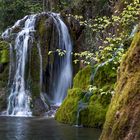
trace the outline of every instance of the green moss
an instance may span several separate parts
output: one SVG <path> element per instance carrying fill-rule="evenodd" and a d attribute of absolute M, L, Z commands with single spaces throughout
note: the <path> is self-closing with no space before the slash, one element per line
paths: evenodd
<path fill-rule="evenodd" d="M 30 83 L 32 96 L 33 99 L 39 96 L 40 96 L 40 62 L 39 53 L 37 47 L 33 47 L 31 51 L 31 66 L 30 64 L 31 68 L 30 66 L 31 81 L 27 81 Z"/>
<path fill-rule="evenodd" d="M 47 19 L 44 17 L 40 19 L 42 20 L 39 21 L 38 29 L 40 38 L 44 38 L 44 37 L 46 30 L 46 25 L 44 21 Z"/>
<path fill-rule="evenodd" d="M 70 89 L 68 92 L 68 94 L 66 98 L 61 106 L 58 110 L 55 117 L 57 121 L 58 120 L 60 122 L 72 124 L 76 123 L 77 110 L 78 104 L 78 100 L 79 102 L 82 96 L 83 96 L 82 94 L 82 90 L 79 88 L 72 88 L 74 89 Z"/>
<path fill-rule="evenodd" d="M 139 99 L 140 97 L 140 60 L 139 56 L 140 48 L 140 32 L 135 35 L 135 36 L 131 45 L 131 46 L 126 54 L 123 58 L 119 71 L 117 85 L 115 91 L 115 96 L 114 96 L 110 105 L 107 113 L 106 120 L 101 138 L 99 139 L 103 140 L 107 140 L 106 139 L 110 140 L 127 139 L 129 140 L 134 139 L 140 139 L 136 136 L 140 136 L 140 133 L 139 128 L 140 124 L 139 122 L 140 116 L 138 115 L 140 112 L 140 107 L 139 109 L 140 103 Z"/>
<path fill-rule="evenodd" d="M 107 89 L 107 85 L 109 87 L 110 85 L 110 89 L 113 88 L 114 83 L 116 82 L 117 76 L 117 70 L 116 70 L 118 66 L 118 64 L 116 65 L 115 66 L 113 62 L 108 62 L 110 63 L 103 65 L 105 66 L 99 67 L 99 68 L 94 78 L 93 84 L 96 86 L 98 86 L 100 88 L 104 87 L 104 88 L 106 87 Z M 92 71 L 93 75 L 96 70 L 97 68 L 97 66 L 95 66 L 93 72 Z M 114 68 L 114 69 L 111 68 L 115 67 Z"/>
<path fill-rule="evenodd" d="M 108 104 L 109 100 L 110 102 L 111 96 L 107 95 L 100 95 L 94 94 L 90 99 L 89 105 L 87 109 L 83 110 L 81 113 L 81 124 L 85 126 L 92 127 L 102 127 L 103 123 L 104 124 L 106 113 L 107 112 L 109 103 Z"/>
<path fill-rule="evenodd" d="M 8 81 L 9 72 L 9 68 L 8 64 L 9 60 L 9 52 L 8 47 L 9 49 L 9 44 L 7 42 L 3 41 L 0 40 L 0 90 L 1 88 L 0 93 L 0 111 L 2 111 L 6 109 L 6 89 Z"/>
<path fill-rule="evenodd" d="M 91 67 L 89 66 L 86 67 L 78 72 L 74 79 L 74 84 L 73 88 L 69 90 L 68 95 L 64 101 L 61 106 L 58 110 L 55 118 L 60 122 L 72 124 L 77 124 L 75 123 L 81 124 L 85 126 L 92 127 L 101 127 L 103 124 L 105 120 L 106 113 L 112 96 L 111 95 L 110 93 L 104 94 L 101 95 L 101 91 L 97 90 L 92 93 L 88 91 L 88 88 L 90 84 L 91 71 Z M 106 86 L 104 84 L 103 88 L 107 91 L 110 89 L 110 85 Z M 78 110 L 82 110 L 79 113 L 79 117 L 77 121 L 77 118 Z M 80 104 L 82 103 L 84 106 L 81 108 Z"/>
<path fill-rule="evenodd" d="M 48 53 L 50 49 L 52 38 L 53 40 L 53 34 L 52 36 L 53 28 L 52 30 L 53 24 L 50 18 L 46 17 L 47 16 L 43 16 L 39 19 L 37 27 L 38 33 L 38 38 L 40 42 L 42 56 L 43 60 L 42 59 L 43 63 L 42 61 L 43 65 L 43 69 L 44 71 L 46 70 L 46 66 L 48 62 Z"/>
<path fill-rule="evenodd" d="M 9 58 L 8 54 L 9 54 L 8 50 L 2 50 L 1 53 L 1 58 L 0 62 L 2 63 L 6 63 L 9 62 Z"/>
<path fill-rule="evenodd" d="M 101 127 L 103 124 L 105 120 L 106 112 L 108 108 L 108 101 L 111 100 L 107 98 L 110 96 L 106 95 L 93 95 L 90 100 L 88 104 L 89 104 L 87 108 L 84 109 L 80 112 L 79 123 L 80 124 L 84 125 L 82 126 L 95 127 Z M 83 98 L 86 93 L 81 91 L 83 90 L 76 88 L 73 89 L 69 90 L 67 98 L 64 101 L 62 105 L 58 110 L 55 117 L 59 122 L 72 124 L 76 124 L 77 120 L 77 118 L 78 104 L 80 100 L 85 99 Z M 110 97 L 111 99 L 111 96 Z"/>
<path fill-rule="evenodd" d="M 9 47 L 8 43 L 4 41 L 0 41 L 0 63 L 3 63 L 1 64 L 9 62 L 9 54 L 8 47 Z"/>
<path fill-rule="evenodd" d="M 92 67 L 88 66 L 78 72 L 75 77 L 74 80 L 74 82 L 73 87 L 76 88 L 87 89 L 90 84 L 91 69 L 91 68 Z"/>

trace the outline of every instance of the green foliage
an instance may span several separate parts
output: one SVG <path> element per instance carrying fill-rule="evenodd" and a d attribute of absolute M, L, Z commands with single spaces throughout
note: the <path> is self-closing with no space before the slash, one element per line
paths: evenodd
<path fill-rule="evenodd" d="M 1 0 L 0 3 L 0 31 L 1 31 L 8 27 L 9 26 L 13 25 L 15 21 L 16 22 L 19 19 L 24 18 L 22 17 L 28 14 L 34 13 L 42 11 L 42 5 L 38 2 L 34 2 L 31 0 L 23 1 L 25 0 Z"/>
<path fill-rule="evenodd" d="M 58 49 L 55 50 L 57 51 L 49 51 L 48 54 L 49 55 L 56 53 L 60 56 L 61 56 L 61 57 L 66 55 L 66 50 Z"/>
<path fill-rule="evenodd" d="M 139 0 L 134 0 L 130 3 L 129 3 L 126 1 L 123 2 L 125 6 L 122 11 L 118 11 L 120 10 L 118 8 L 111 17 L 104 16 L 100 17 L 98 16 L 93 19 L 84 20 L 86 19 L 80 15 L 76 15 L 74 16 L 69 14 L 68 16 L 76 18 L 80 23 L 80 24 L 85 26 L 85 27 L 90 29 L 93 33 L 94 37 L 94 41 L 91 42 L 94 43 L 93 47 L 89 50 L 84 52 L 73 54 L 79 57 L 78 59 L 73 62 L 77 63 L 79 61 L 83 62 L 85 64 L 89 64 L 94 65 L 95 63 L 99 63 L 99 64 L 109 60 L 110 59 L 115 56 L 117 58 L 113 61 L 115 66 L 116 65 L 115 63 L 120 63 L 121 59 L 123 54 L 126 50 L 123 49 L 123 45 L 128 38 L 129 38 L 130 40 L 129 35 L 132 30 L 132 26 L 138 22 L 140 9 L 140 5 Z M 120 48 L 121 45 L 121 50 Z M 117 54 L 116 52 L 117 50 Z"/>

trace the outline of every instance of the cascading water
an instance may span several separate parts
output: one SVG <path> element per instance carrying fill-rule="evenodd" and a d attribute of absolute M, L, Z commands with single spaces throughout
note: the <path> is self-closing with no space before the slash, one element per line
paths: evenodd
<path fill-rule="evenodd" d="M 138 29 L 138 24 L 137 24 L 135 25 L 134 25 L 133 29 L 128 39 L 132 38 L 132 36 L 133 38 Z"/>
<path fill-rule="evenodd" d="M 40 97 L 44 104 L 47 109 L 48 107 L 48 105 L 47 105 L 45 96 L 43 92 L 42 93 L 43 79 L 43 71 L 42 67 L 43 69 L 42 57 L 40 45 L 40 42 L 38 42 L 37 46 L 39 54 L 40 62 Z"/>
<path fill-rule="evenodd" d="M 72 45 L 69 33 L 67 27 L 61 19 L 59 14 L 51 13 L 42 13 L 38 15 L 32 15 L 26 16 L 22 19 L 17 21 L 14 26 L 6 30 L 2 35 L 3 39 L 7 40 L 11 42 L 10 47 L 10 63 L 9 80 L 8 84 L 9 86 L 9 90 L 10 94 L 8 98 L 8 102 L 7 115 L 16 116 L 31 116 L 32 112 L 30 108 L 32 97 L 31 95 L 34 95 L 32 88 L 33 79 L 32 74 L 31 64 L 33 60 L 31 58 L 33 52 L 31 48 L 36 47 L 37 53 L 39 59 L 40 66 L 38 66 L 40 70 L 39 73 L 40 73 L 38 78 L 39 80 L 37 84 L 40 89 L 40 96 L 38 96 L 39 100 L 44 103 L 45 108 L 48 108 L 48 99 L 51 104 L 50 111 L 48 116 L 55 116 L 53 115 L 56 111 L 57 107 L 52 105 L 60 105 L 65 97 L 68 89 L 71 85 L 72 77 L 72 58 L 71 54 L 72 50 Z M 55 37 L 57 41 L 53 49 L 59 49 L 65 51 L 65 55 L 61 57 L 56 52 L 54 55 L 54 59 L 53 68 L 48 68 L 52 76 L 49 85 L 50 93 L 42 88 L 46 86 L 42 79 L 48 79 L 48 74 L 43 78 L 44 69 L 44 65 L 43 60 L 48 58 L 43 58 L 42 53 L 42 48 L 39 37 L 35 46 L 35 35 L 39 36 L 37 28 L 37 24 L 38 20 L 42 16 L 48 18 L 52 18 L 54 26 L 56 30 L 56 35 Z M 49 55 L 48 60 L 49 62 Z M 48 48 L 49 50 L 49 45 Z"/>
<path fill-rule="evenodd" d="M 58 49 L 61 49 L 62 51 L 66 51 L 66 52 L 65 56 L 56 56 L 55 62 L 55 67 L 53 71 L 53 80 L 50 89 L 51 95 L 50 99 L 53 104 L 60 105 L 64 99 L 66 95 L 67 91 L 67 89 L 71 87 L 72 75 L 72 58 L 71 54 L 72 50 L 72 45 L 70 36 L 68 30 L 67 26 L 64 23 L 61 19 L 59 15 L 60 14 L 50 13 L 51 18 L 52 17 L 57 29 L 58 35 Z"/>
<path fill-rule="evenodd" d="M 10 85 L 10 95 L 8 99 L 8 102 L 7 115 L 24 116 L 31 116 L 32 114 L 31 110 L 30 109 L 30 101 L 31 97 L 30 96 L 30 92 L 28 84 L 29 76 L 29 68 L 28 68 L 30 53 L 29 44 L 34 42 L 33 41 L 32 32 L 34 32 L 35 22 L 36 16 L 35 15 L 29 16 L 26 20 L 23 28 L 17 35 L 14 46 L 11 45 L 10 48 L 11 59 L 10 70 L 10 77 L 9 81 Z M 4 39 L 7 38 L 9 33 L 12 28 L 11 28 L 4 32 L 2 36 Z M 23 19 L 19 21 L 15 23 L 16 24 L 12 27 L 18 26 L 23 20 Z M 24 20 L 26 18 L 25 16 Z M 13 79 L 11 77 L 12 75 Z"/>
<path fill-rule="evenodd" d="M 86 92 L 83 98 L 84 99 L 81 99 L 78 103 L 77 112 L 76 121 L 76 125 L 74 126 L 78 127 L 82 127 L 82 125 L 80 119 L 80 115 L 81 111 L 86 110 L 84 109 L 88 108 L 90 97 L 93 95 L 92 92 L 87 92 L 87 94 Z"/>

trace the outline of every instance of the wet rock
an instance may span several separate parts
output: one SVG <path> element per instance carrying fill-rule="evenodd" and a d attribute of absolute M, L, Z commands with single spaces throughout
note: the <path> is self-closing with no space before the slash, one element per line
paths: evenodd
<path fill-rule="evenodd" d="M 0 91 L 0 112 L 6 110 L 7 104 L 7 100 L 6 97 L 7 99 L 6 94 L 6 89 L 5 88 L 1 88 Z"/>
<path fill-rule="evenodd" d="M 45 113 L 43 112 L 47 112 L 49 110 L 49 106 L 46 106 L 46 104 L 44 104 L 40 98 L 38 98 L 34 100 L 33 107 L 32 112 L 33 110 L 33 115 L 37 116 L 41 116 Z"/>

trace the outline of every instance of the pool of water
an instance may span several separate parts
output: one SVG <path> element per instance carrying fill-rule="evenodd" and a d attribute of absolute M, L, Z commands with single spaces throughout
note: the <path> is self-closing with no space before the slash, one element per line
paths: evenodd
<path fill-rule="evenodd" d="M 101 130 L 92 128 L 78 128 L 74 126 L 64 125 L 66 124 L 61 124 L 57 122 L 53 119 L 40 118 L 34 117 L 30 118 L 16 117 L 0 117 L 0 140 L 98 140 L 101 133 Z"/>

